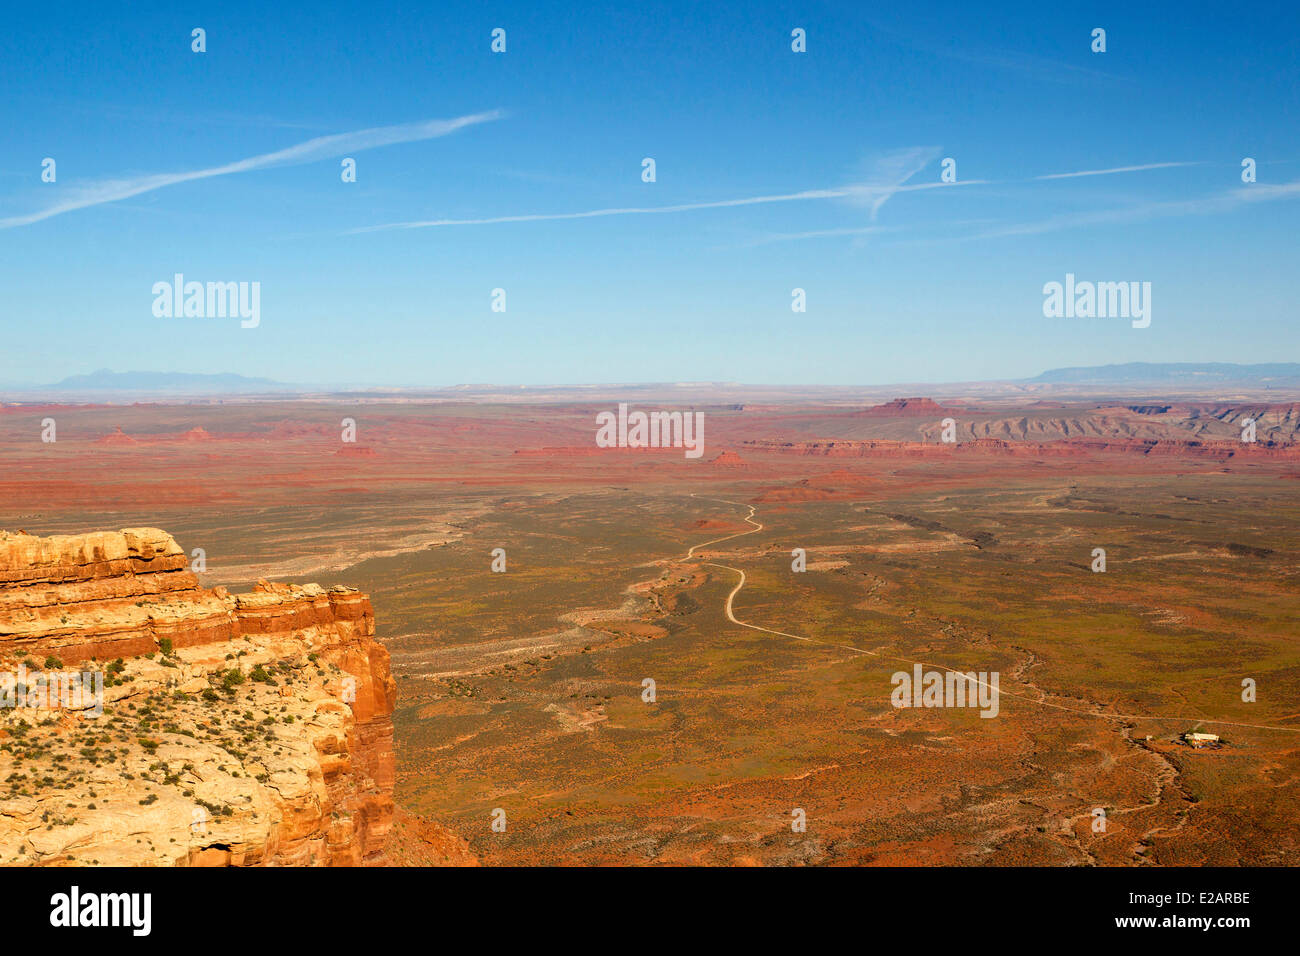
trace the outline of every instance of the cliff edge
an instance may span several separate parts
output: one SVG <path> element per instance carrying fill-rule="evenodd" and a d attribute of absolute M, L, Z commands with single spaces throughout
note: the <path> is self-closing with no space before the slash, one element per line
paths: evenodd
<path fill-rule="evenodd" d="M 374 639 L 374 615 L 368 596 L 350 588 L 259 583 L 243 595 L 200 587 L 184 552 L 167 532 L 148 527 L 122 531 L 46 537 L 0 532 L 0 865 L 382 865 L 393 814 L 393 683 L 387 650 Z"/>

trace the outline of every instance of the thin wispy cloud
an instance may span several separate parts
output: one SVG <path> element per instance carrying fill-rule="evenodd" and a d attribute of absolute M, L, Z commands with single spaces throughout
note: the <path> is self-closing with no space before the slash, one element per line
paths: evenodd
<path fill-rule="evenodd" d="M 969 42 L 962 44 L 946 41 L 935 42 L 899 31 L 881 21 L 869 21 L 874 33 L 899 45 L 928 54 L 967 63 L 983 69 L 990 68 L 1029 75 L 1040 81 L 1068 84 L 1080 81 L 1113 81 L 1120 78 L 1111 73 L 1021 51 L 1006 51 L 986 49 L 973 49 Z"/>
<path fill-rule="evenodd" d="M 90 184 L 49 205 L 30 213 L 0 219 L 0 230 L 24 226 L 72 211 L 118 201 L 177 184 L 278 166 L 307 163 L 391 145 L 435 139 L 467 127 L 499 119 L 504 115 L 500 109 L 448 119 L 432 120 L 368 129 L 317 137 L 284 149 L 217 166 L 177 173 L 156 174 L 125 179 L 105 180 Z"/>
<path fill-rule="evenodd" d="M 1300 179 L 1288 183 L 1272 184 L 1254 184 L 1248 187 L 1233 190 L 1230 194 L 1238 204 L 1285 199 L 1300 198 Z"/>
<path fill-rule="evenodd" d="M 864 162 L 864 171 L 861 177 L 853 186 L 849 187 L 851 200 L 869 207 L 872 220 L 876 218 L 881 207 L 900 190 L 909 179 L 936 160 L 942 151 L 937 147 L 908 147 L 874 155 Z"/>
<path fill-rule="evenodd" d="M 1134 222 L 1182 215 L 1205 215 L 1228 212 L 1248 204 L 1300 198 L 1300 180 L 1282 184 L 1255 184 L 1200 198 L 1140 203 L 1132 206 L 1057 216 L 1034 222 L 1016 224 L 961 237 L 961 239 L 986 239 L 1040 234 L 1064 229 L 1122 222 Z"/>

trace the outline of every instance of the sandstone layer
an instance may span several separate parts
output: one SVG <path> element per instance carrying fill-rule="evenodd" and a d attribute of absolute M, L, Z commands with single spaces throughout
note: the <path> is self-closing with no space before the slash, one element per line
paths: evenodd
<path fill-rule="evenodd" d="M 954 455 L 997 455 L 1036 458 L 1078 458 L 1098 454 L 1111 454 L 1135 457 L 1183 457 L 1222 460 L 1300 460 L 1300 444 L 1263 441 L 1252 443 L 1236 441 L 1172 441 L 1150 440 L 1113 441 L 1085 439 L 1066 441 L 1011 441 L 993 438 L 978 438 L 951 443 L 880 440 L 824 440 L 804 441 L 748 440 L 742 446 L 756 452 L 762 451 L 811 456 L 850 458 L 917 458 L 940 459 Z"/>
<path fill-rule="evenodd" d="M 147 527 L 121 531 L 47 537 L 0 532 L 0 694 L 9 693 L 0 710 L 0 864 L 73 865 L 374 865 L 386 863 L 384 845 L 392 819 L 394 683 L 387 650 L 374 639 L 374 614 L 367 596 L 351 588 L 259 583 L 243 595 L 200 587 L 187 556 L 167 532 Z M 40 689 L 50 676 L 83 673 L 103 687 L 100 697 L 54 700 Z"/>

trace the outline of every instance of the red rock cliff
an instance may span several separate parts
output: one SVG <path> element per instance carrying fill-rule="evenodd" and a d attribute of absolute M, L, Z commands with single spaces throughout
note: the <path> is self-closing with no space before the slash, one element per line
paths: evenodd
<path fill-rule="evenodd" d="M 0 714 L 0 863 L 375 865 L 385 863 L 384 844 L 391 823 L 394 768 L 392 713 L 396 693 L 387 650 L 374 639 L 374 614 L 367 596 L 351 589 L 266 583 L 243 595 L 200 587 L 180 546 L 164 531 L 146 528 L 46 538 L 0 532 L 0 690 L 7 674 L 11 698 Z M 15 707 L 13 675 L 71 668 L 102 678 L 101 714 L 83 701 L 71 707 L 36 698 Z M 80 750 L 73 762 L 58 757 L 69 747 Z"/>

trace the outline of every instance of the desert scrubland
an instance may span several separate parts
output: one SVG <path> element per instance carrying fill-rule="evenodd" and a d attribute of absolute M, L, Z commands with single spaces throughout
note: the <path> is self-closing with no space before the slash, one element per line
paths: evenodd
<path fill-rule="evenodd" d="M 705 415 L 704 454 L 692 460 L 679 449 L 599 448 L 592 439 L 601 402 L 388 401 L 322 395 L 319 399 L 0 407 L 0 529 L 43 536 L 140 527 L 164 529 L 184 554 L 204 550 L 195 586 L 248 592 L 259 580 L 357 589 L 373 606 L 373 636 L 391 657 L 395 825 L 382 813 L 387 862 L 815 864 L 1255 864 L 1300 862 L 1300 626 L 1297 621 L 1300 508 L 1300 404 L 1275 397 L 1212 396 L 1171 401 L 1003 396 L 828 402 L 806 397 L 689 405 Z M 915 663 L 1001 675 L 999 712 L 892 707 L 890 677 Z M 1220 735 L 1221 747 L 1190 748 L 1181 736 L 1195 729 Z M 345 862 L 381 851 L 335 837 Z M 58 442 L 40 442 L 42 419 L 58 421 Z M 22 798 L 14 781 L 0 783 L 0 805 Z M 0 752 L 0 781 L 14 772 L 12 748 Z M 1244 419 L 1257 421 L 1257 442 L 1240 441 Z M 957 443 L 941 441 L 943 418 L 955 420 Z M 342 419 L 356 420 L 356 441 L 342 441 Z M 792 571 L 793 549 L 805 550 L 806 571 Z M 1243 701 L 1242 680 L 1254 680 L 1258 698 Z M 791 830 L 794 810 L 805 811 L 806 831 Z M 1094 572 L 1095 548 L 1105 549 L 1106 571 Z"/>

